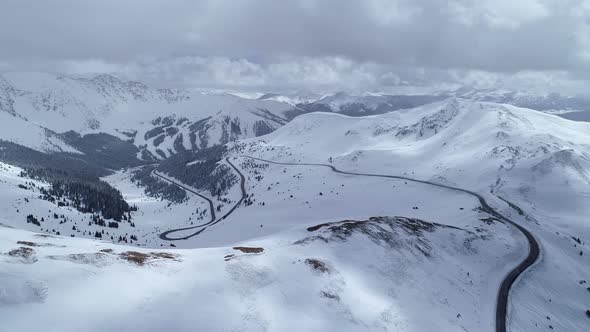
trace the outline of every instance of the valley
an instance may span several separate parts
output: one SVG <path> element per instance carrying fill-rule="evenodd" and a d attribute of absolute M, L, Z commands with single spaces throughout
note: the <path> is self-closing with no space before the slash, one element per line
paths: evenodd
<path fill-rule="evenodd" d="M 590 332 L 590 0 L 450 0 L 446 1 L 368 0 L 216 1 L 212 0 L 0 1 L 0 332 L 527 332 Z"/>
<path fill-rule="evenodd" d="M 26 142 L 8 130 L 2 133 L 0 175 L 0 253 L 0 317 L 12 330 L 30 330 L 38 326 L 77 326 L 71 315 L 100 309 L 104 319 L 90 318 L 83 324 L 89 331 L 132 327 L 120 312 L 134 315 L 138 329 L 169 328 L 182 331 L 193 328 L 230 330 L 243 326 L 250 330 L 319 330 L 323 329 L 409 331 L 451 330 L 482 331 L 556 330 L 581 331 L 587 322 L 584 312 L 589 305 L 587 251 L 590 173 L 590 124 L 506 104 L 453 97 L 408 97 L 403 107 L 365 113 L 320 109 L 283 102 L 271 95 L 259 100 L 231 96 L 154 89 L 104 76 L 92 80 L 46 77 L 31 88 L 31 80 L 13 76 L 3 81 L 11 86 L 2 114 L 11 118 L 6 127 L 14 126 L 45 137 Z M 224 309 L 225 316 L 205 305 L 194 314 L 194 297 Z M 35 323 L 23 319 L 24 308 L 41 311 Z M 57 86 L 60 93 L 38 101 L 47 86 Z M 296 306 L 304 318 L 296 323 L 289 317 Z M 83 114 L 84 120 L 55 121 L 60 117 L 70 119 L 70 113 Z M 82 294 L 97 300 L 78 308 Z M 78 286 L 70 288 L 61 281 L 63 274 Z M 124 295 L 126 300 L 112 305 L 111 298 Z M 382 107 L 369 97 L 365 107 Z M 43 109 L 43 100 L 55 106 Z"/>

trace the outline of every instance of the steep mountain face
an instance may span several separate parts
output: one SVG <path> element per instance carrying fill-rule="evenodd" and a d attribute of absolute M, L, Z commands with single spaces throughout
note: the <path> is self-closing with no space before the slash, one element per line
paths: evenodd
<path fill-rule="evenodd" d="M 172 154 L 184 150 L 196 150 L 244 138 L 255 137 L 270 133 L 287 122 L 282 113 L 291 107 L 277 102 L 248 100 L 229 95 L 193 95 L 190 100 L 181 104 L 174 104 L 169 108 L 173 111 L 162 117 L 155 112 L 146 118 L 151 120 L 141 121 L 134 127 L 128 127 L 120 132 L 128 136 L 140 148 L 142 159 L 165 158 Z"/>
<path fill-rule="evenodd" d="M 285 123 L 284 113 L 293 107 L 270 100 L 247 100 L 231 95 L 216 95 L 169 89 L 153 89 L 139 82 L 126 82 L 109 75 L 101 75 L 91 79 L 73 78 L 35 73 L 9 73 L 0 75 L 0 114 L 4 119 L 0 139 L 11 141 L 42 151 L 56 152 L 77 150 L 56 134 L 72 131 L 83 135 L 91 133 L 106 133 L 134 143 L 141 151 L 138 156 L 147 159 L 164 158 L 182 149 L 197 149 L 241 138 L 251 137 L 269 133 Z M 34 139 L 24 140 L 24 136 L 34 136 Z"/>

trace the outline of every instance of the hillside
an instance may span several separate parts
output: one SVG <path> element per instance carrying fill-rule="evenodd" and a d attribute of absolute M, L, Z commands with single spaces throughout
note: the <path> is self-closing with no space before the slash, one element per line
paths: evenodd
<path fill-rule="evenodd" d="M 588 254 L 587 240 L 590 236 L 590 226 L 584 216 L 588 215 L 590 153 L 589 124 L 565 120 L 555 116 L 507 105 L 452 99 L 409 110 L 375 116 L 356 118 L 330 113 L 316 113 L 301 116 L 261 140 L 252 140 L 235 146 L 236 155 L 248 155 L 268 160 L 292 163 L 327 163 L 341 170 L 365 173 L 400 175 L 468 189 L 482 194 L 507 215 L 517 220 L 540 240 L 543 258 L 516 285 L 512 295 L 510 323 L 514 330 L 534 330 L 540 326 L 558 328 L 569 331 L 581 331 L 588 320 L 583 313 L 590 304 L 584 285 L 589 278 L 587 266 Z M 414 201 L 420 209 L 416 213 L 446 213 L 449 197 L 431 190 L 397 195 L 381 192 L 378 188 L 387 184 L 377 180 L 369 182 L 357 184 L 358 200 L 370 205 L 380 201 L 399 211 L 398 204 L 406 208 Z M 313 167 L 302 167 L 310 174 L 319 175 Z M 435 220 L 431 214 L 425 220 Z M 428 212 L 422 211 L 424 203 Z M 443 206 L 431 206 L 437 202 Z"/>
<path fill-rule="evenodd" d="M 159 165 L 148 165 L 139 182 L 134 169 L 124 169 L 102 178 L 118 191 L 130 205 L 138 207 L 115 229 L 93 222 L 93 215 L 41 199 L 39 193 L 45 182 L 20 176 L 21 169 L 5 164 L 0 171 L 0 192 L 7 215 L 2 224 L 41 233 L 62 242 L 64 236 L 95 238 L 100 233 L 106 249 L 113 249 L 118 255 L 100 254 L 89 239 L 71 239 L 76 247 L 49 254 L 107 267 L 99 278 L 108 278 L 116 271 L 133 271 L 117 253 L 127 251 L 106 242 L 150 248 L 168 247 L 183 262 L 163 261 L 182 273 L 171 280 L 156 264 L 150 266 L 150 278 L 190 286 L 187 278 L 206 264 L 210 272 L 240 289 L 253 287 L 257 290 L 238 299 L 249 303 L 257 315 L 249 316 L 241 312 L 222 324 L 289 329 L 281 319 L 269 319 L 262 303 L 278 303 L 273 307 L 296 305 L 274 297 L 315 281 L 291 278 L 309 257 L 328 261 L 338 272 L 328 276 L 326 287 L 308 289 L 313 292 L 295 301 L 299 305 L 320 308 L 297 328 L 321 329 L 334 320 L 343 329 L 428 331 L 439 325 L 450 331 L 458 325 L 467 330 L 492 330 L 496 293 L 501 279 L 528 253 L 524 235 L 482 207 L 481 201 L 469 193 L 431 185 L 425 181 L 461 188 L 481 195 L 492 207 L 531 232 L 541 245 L 541 259 L 520 277 L 510 292 L 509 325 L 516 330 L 533 330 L 538 327 L 578 331 L 586 324 L 585 308 L 590 307 L 586 293 L 589 226 L 586 222 L 590 163 L 589 125 L 508 105 L 454 98 L 419 107 L 380 115 L 353 117 L 332 113 L 313 113 L 299 116 L 268 135 L 228 143 L 224 147 L 200 149 L 197 153 L 178 154 Z M 146 312 L 122 306 L 144 318 L 145 324 L 164 324 L 153 317 L 150 310 L 165 310 L 159 301 L 149 302 L 154 307 Z M 236 256 L 231 247 L 241 244 L 264 248 L 264 254 Z M 373 311 L 358 311 L 359 294 L 372 294 Z M 189 322 L 192 327 L 210 327 L 207 322 L 189 320 L 168 325 L 183 329 Z M 6 253 L 14 249 L 16 231 L 3 229 L 0 234 L 8 235 Z M 238 278 L 245 275 L 269 281 L 259 287 Z M 206 298 L 224 308 L 229 304 L 214 294 L 207 293 Z M 174 301 L 176 307 L 191 306 L 191 295 Z M 38 225 L 28 222 L 28 214 L 45 220 Z M 421 308 L 429 308 L 429 320 L 420 319 Z M 37 259 L 43 263 L 44 249 L 38 249 Z M 18 233 L 17 237 L 31 239 L 31 233 Z M 226 287 L 215 283 L 202 282 L 208 287 Z M 60 322 L 69 322 L 69 318 L 58 314 Z M 169 188 L 186 191 L 182 197 Z M 350 286 L 363 290 L 347 293 Z M 340 319 L 343 312 L 354 320 Z M 404 178 L 386 178 L 381 175 L 392 175 Z M 179 197 L 175 203 L 165 197 Z M 59 263 L 50 258 L 48 266 Z M 360 273 L 371 269 L 375 274 Z"/>
<path fill-rule="evenodd" d="M 515 241 L 505 227 L 498 233 L 478 232 L 401 217 L 380 217 L 367 220 L 345 221 L 322 227 L 305 229 L 305 219 L 298 228 L 262 240 L 243 242 L 240 246 L 185 250 L 146 250 L 83 239 L 71 239 L 0 227 L 0 317 L 6 329 L 22 331 L 51 331 L 157 330 L 168 329 L 176 331 L 244 329 L 248 330 L 323 331 L 327 329 L 375 331 L 429 331 L 433 329 L 452 330 L 459 326 L 467 330 L 491 330 L 492 308 L 486 298 L 492 298 L 504 269 L 503 262 L 519 259 L 513 252 Z M 298 319 L 293 319 L 293 310 L 298 311 Z M 27 319 L 34 310 L 36 319 Z"/>
<path fill-rule="evenodd" d="M 462 180 L 467 183 L 476 183 L 486 180 L 482 188 L 501 185 L 504 177 L 527 175 L 526 181 L 548 181 L 546 176 L 534 176 L 542 173 L 547 176 L 556 167 L 554 174 L 570 178 L 572 185 L 588 183 L 589 175 L 587 169 L 590 154 L 588 138 L 589 124 L 573 122 L 549 115 L 507 105 L 453 99 L 420 107 L 377 116 L 356 118 L 327 113 L 315 113 L 302 116 L 260 141 L 252 140 L 253 151 L 263 150 L 268 146 L 275 147 L 275 151 L 263 153 L 268 157 L 288 152 L 294 155 L 289 158 L 295 160 L 304 156 L 310 162 L 325 161 L 332 156 L 335 163 L 341 162 L 356 167 L 372 167 L 383 164 L 395 171 L 407 172 L 410 166 L 415 174 L 433 178 L 442 177 L 454 181 Z M 501 181 L 496 185 L 498 177 Z"/>
<path fill-rule="evenodd" d="M 113 76 L 101 75 L 90 79 L 74 78 L 37 73 L 7 73 L 0 75 L 0 115 L 4 118 L 1 139 L 15 142 L 42 151 L 75 151 L 57 134 L 72 131 L 82 135 L 93 133 L 106 133 L 124 140 L 129 140 L 140 149 L 138 156 L 144 159 L 160 159 L 184 149 L 197 149 L 238 139 L 263 135 L 272 131 L 286 122 L 282 114 L 293 107 L 276 101 L 250 100 L 227 94 L 210 94 L 170 89 L 154 89 L 138 82 L 125 82 Z"/>

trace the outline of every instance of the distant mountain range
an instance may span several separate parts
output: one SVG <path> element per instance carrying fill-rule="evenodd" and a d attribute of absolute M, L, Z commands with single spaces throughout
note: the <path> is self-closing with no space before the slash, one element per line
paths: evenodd
<path fill-rule="evenodd" d="M 587 319 L 590 158 L 590 123 L 570 121 L 556 116 L 579 116 L 582 121 L 590 105 L 585 98 L 472 89 L 417 95 L 360 94 L 340 93 L 321 95 L 310 93 L 252 95 L 250 99 L 230 94 L 153 88 L 107 75 L 84 79 L 42 74 L 15 73 L 0 75 L 0 270 L 0 304 L 4 324 L 19 332 L 37 324 L 76 324 L 74 283 L 90 280 L 83 294 L 101 300 L 98 310 L 111 308 L 112 299 L 138 289 L 141 296 L 96 318 L 95 327 L 108 320 L 113 326 L 154 327 L 170 312 L 165 328 L 214 330 L 243 328 L 281 330 L 296 329 L 373 330 L 446 330 L 493 331 L 500 294 L 510 294 L 506 324 L 514 331 L 536 331 L 545 323 L 564 331 L 584 331 Z M 538 240 L 542 253 L 508 291 L 500 287 L 523 262 Z M 224 321 L 210 323 L 211 310 L 194 310 L 194 299 L 212 304 Z M 308 307 L 301 327 L 293 325 L 291 308 Z M 19 319 L 32 312 L 50 312 L 35 320 Z M 188 320 L 173 317 L 186 308 Z M 174 247 L 195 250 L 172 251 Z"/>
<path fill-rule="evenodd" d="M 300 95 L 294 94 L 266 94 L 258 99 L 273 100 L 289 103 L 296 106 L 296 110 L 292 112 L 292 116 L 316 111 L 333 112 L 354 116 L 360 116 L 380 114 L 419 106 L 453 97 L 476 101 L 485 101 L 511 105 L 555 114 L 565 118 L 577 121 L 590 121 L 590 98 L 575 96 L 566 96 L 555 93 L 549 93 L 544 95 L 524 92 L 490 89 L 478 89 L 462 88 L 454 91 L 441 91 L 436 93 L 416 94 L 408 94 L 400 95 L 396 94 L 368 93 L 356 94 L 341 92 L 321 96 L 317 95 L 315 99 L 309 94 Z"/>
<path fill-rule="evenodd" d="M 0 139 L 11 141 L 44 152 L 74 152 L 78 150 L 62 133 L 73 132 L 83 135 L 94 133 L 105 133 L 133 143 L 139 150 L 138 157 L 148 160 L 165 158 L 184 149 L 199 149 L 241 138 L 263 135 L 272 131 L 287 122 L 284 113 L 292 109 L 291 105 L 269 100 L 250 100 L 227 94 L 210 94 L 170 89 L 154 89 L 138 82 L 126 82 L 109 75 L 102 75 L 89 79 L 82 79 L 35 73 L 10 73 L 0 75 L 0 120 L 2 133 Z"/>
<path fill-rule="evenodd" d="M 226 93 L 207 93 L 173 89 L 154 89 L 142 83 L 124 81 L 110 75 L 101 75 L 91 78 L 76 78 L 40 73 L 6 73 L 0 75 L 0 139 L 16 143 L 43 152 L 83 152 L 81 147 L 76 145 L 75 136 L 102 133 L 132 144 L 138 149 L 137 157 L 144 160 L 164 159 L 182 150 L 196 150 L 240 139 L 268 134 L 299 115 L 314 112 L 333 112 L 351 116 L 374 115 L 416 107 L 454 97 L 478 101 L 486 101 L 523 107 L 556 114 L 565 118 L 580 121 L 590 121 L 590 99 L 579 97 L 568 97 L 557 94 L 538 95 L 512 91 L 463 89 L 432 94 L 412 95 L 395 95 L 368 93 L 356 94 L 341 92 L 323 95 L 307 91 L 283 94 L 267 93 L 253 100 Z"/>

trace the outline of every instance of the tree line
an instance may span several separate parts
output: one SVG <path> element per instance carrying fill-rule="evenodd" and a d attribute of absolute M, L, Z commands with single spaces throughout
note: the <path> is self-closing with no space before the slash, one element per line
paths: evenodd
<path fill-rule="evenodd" d="M 153 166 L 144 166 L 133 171 L 132 180 L 133 182 L 138 184 L 145 188 L 144 193 L 149 196 L 167 200 L 176 203 L 184 202 L 187 198 L 186 192 L 180 188 L 167 182 L 162 181 L 152 176 L 152 171 L 156 168 Z"/>
<path fill-rule="evenodd" d="M 49 188 L 39 188 L 44 200 L 63 203 L 67 199 L 69 205 L 84 213 L 101 213 L 105 219 L 112 219 L 116 221 L 122 221 L 132 211 L 138 210 L 136 206 L 130 206 L 124 199 L 120 191 L 112 187 L 107 183 L 97 178 L 71 174 L 64 170 L 48 168 L 27 168 L 21 172 L 21 176 L 44 181 L 50 184 Z"/>
<path fill-rule="evenodd" d="M 219 145 L 195 151 L 182 151 L 161 162 L 156 170 L 167 174 L 199 190 L 209 191 L 214 196 L 222 196 L 238 181 L 238 177 L 233 172 L 230 167 L 219 163 L 223 158 L 227 150 L 225 146 Z"/>

